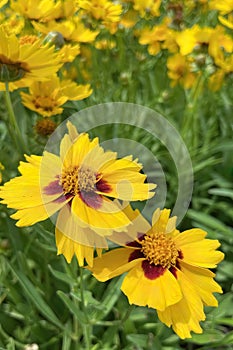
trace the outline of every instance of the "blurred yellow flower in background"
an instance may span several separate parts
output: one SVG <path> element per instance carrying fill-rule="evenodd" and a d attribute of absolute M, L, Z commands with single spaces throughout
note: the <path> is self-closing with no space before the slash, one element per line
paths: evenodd
<path fill-rule="evenodd" d="M 61 66 L 59 58 L 54 51 L 54 48 L 47 45 L 42 46 L 41 42 L 38 38 L 33 44 L 26 42 L 21 42 L 19 38 L 14 35 L 7 35 L 1 27 L 0 29 L 0 90 L 5 90 L 5 82 L 9 82 L 9 91 L 14 90 L 20 87 L 25 87 L 30 85 L 34 79 L 39 80 L 45 80 L 46 77 L 57 72 Z"/>
<path fill-rule="evenodd" d="M 104 22 L 102 23 L 109 22 L 117 22 L 120 20 L 120 16 L 122 12 L 122 8 L 121 4 L 106 0 L 79 0 L 78 3 L 81 9 L 84 9 L 86 13 L 90 14 L 91 16 L 97 20 L 101 20 Z"/>
<path fill-rule="evenodd" d="M 179 83 L 187 89 L 191 88 L 196 80 L 197 76 L 196 74 L 195 74 L 191 71 L 190 60 L 178 53 L 169 57 L 167 60 L 168 75 L 171 80 L 171 86 L 175 86 Z"/>
<path fill-rule="evenodd" d="M 36 112 L 45 117 L 49 117 L 53 115 L 61 114 L 63 111 L 62 105 L 69 100 L 81 100 L 91 95 L 92 91 L 89 84 L 85 85 L 79 85 L 72 81 L 67 79 L 61 80 L 55 75 L 47 78 L 49 79 L 45 82 L 41 82 L 33 81 L 29 89 L 29 93 L 20 92 L 22 99 L 22 103 L 28 108 Z"/>

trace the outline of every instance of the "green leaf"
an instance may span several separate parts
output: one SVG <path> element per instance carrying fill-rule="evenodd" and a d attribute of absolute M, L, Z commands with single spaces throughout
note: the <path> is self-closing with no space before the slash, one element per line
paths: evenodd
<path fill-rule="evenodd" d="M 212 216 L 205 213 L 194 211 L 196 210 L 189 209 L 187 213 L 187 215 L 188 217 L 197 221 L 206 226 L 208 226 L 213 229 L 221 231 L 230 235 L 233 233 L 231 229 L 223 223 L 217 219 Z"/>
<path fill-rule="evenodd" d="M 83 311 L 81 311 L 79 307 L 78 307 L 76 303 L 75 303 L 70 299 L 68 295 L 61 291 L 57 291 L 57 293 L 62 300 L 73 315 L 75 315 L 78 321 L 82 324 L 88 324 L 87 319 Z"/>
<path fill-rule="evenodd" d="M 187 342 L 195 343 L 201 345 L 212 343 L 215 343 L 220 341 L 223 339 L 224 335 L 222 332 L 212 329 L 214 330 L 206 330 L 202 333 L 204 334 L 197 334 L 193 333 L 191 339 L 187 339 Z"/>
<path fill-rule="evenodd" d="M 51 265 L 48 265 L 48 267 L 53 276 L 57 279 L 66 283 L 67 283 L 67 284 L 72 286 L 74 283 L 73 279 L 66 273 L 61 272 L 54 269 L 53 269 Z"/>
<path fill-rule="evenodd" d="M 25 294 L 32 302 L 41 313 L 42 314 L 51 322 L 55 325 L 64 330 L 64 326 L 59 320 L 55 314 L 52 310 L 44 300 L 40 294 L 28 278 L 20 271 L 16 270 L 10 262 L 7 262 L 10 268 L 13 273 L 17 278 L 25 293 Z"/>
<path fill-rule="evenodd" d="M 219 196 L 228 197 L 232 199 L 233 199 L 233 190 L 227 189 L 213 188 L 209 190 L 208 193 L 211 194 Z"/>
<path fill-rule="evenodd" d="M 128 334 L 126 337 L 130 342 L 136 346 L 137 346 L 137 349 L 147 349 L 148 340 L 148 336 L 144 334 Z"/>
<path fill-rule="evenodd" d="M 101 320 L 105 318 L 112 309 L 114 305 L 118 299 L 121 293 L 120 287 L 122 283 L 124 276 L 119 277 L 121 278 L 115 279 L 114 279 L 109 283 L 107 288 L 105 292 L 101 301 L 102 309 L 97 311 L 96 315 L 96 319 L 99 320 Z"/>

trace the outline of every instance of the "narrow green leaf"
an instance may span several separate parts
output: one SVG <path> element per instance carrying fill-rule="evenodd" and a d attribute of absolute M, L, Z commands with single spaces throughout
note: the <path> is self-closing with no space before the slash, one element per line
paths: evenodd
<path fill-rule="evenodd" d="M 189 209 L 187 213 L 187 215 L 188 217 L 197 221 L 204 225 L 216 230 L 222 231 L 225 233 L 232 235 L 232 230 L 227 226 L 217 219 L 212 216 L 205 213 L 194 211 L 196 210 Z"/>
<path fill-rule="evenodd" d="M 48 265 L 48 267 L 53 276 L 59 280 L 64 282 L 70 285 L 73 285 L 74 283 L 73 279 L 70 276 L 65 273 L 58 271 L 54 269 L 53 269 L 51 265 Z"/>
<path fill-rule="evenodd" d="M 10 268 L 13 273 L 17 278 L 25 293 L 25 294 L 32 302 L 41 313 L 42 314 L 52 323 L 60 328 L 64 329 L 64 326 L 59 320 L 52 310 L 44 300 L 31 282 L 22 272 L 15 269 L 10 263 L 11 262 L 7 262 Z"/>
<path fill-rule="evenodd" d="M 96 314 L 96 319 L 101 320 L 106 317 L 111 310 L 118 299 L 121 293 L 120 287 L 122 283 L 124 276 L 119 277 L 121 278 L 115 279 L 114 279 L 109 283 L 107 288 L 105 292 L 101 301 L 102 307 L 103 305 L 102 310 L 98 310 Z"/>
<path fill-rule="evenodd" d="M 57 291 L 57 293 L 62 300 L 73 315 L 75 315 L 77 319 L 81 324 L 85 324 L 87 323 L 87 319 L 86 319 L 85 315 L 74 302 L 70 299 L 68 295 L 61 291 Z"/>
<path fill-rule="evenodd" d="M 128 334 L 126 337 L 130 342 L 138 347 L 138 349 L 147 349 L 148 337 L 147 335 L 143 334 Z"/>
<path fill-rule="evenodd" d="M 192 334 L 192 338 L 191 339 L 187 339 L 188 342 L 195 343 L 201 345 L 207 344 L 210 343 L 214 343 L 218 342 L 222 340 L 224 336 L 224 334 L 218 330 L 214 330 L 214 329 L 212 330 L 205 330 L 203 334 Z"/>
<path fill-rule="evenodd" d="M 233 190 L 227 189 L 213 188 L 209 190 L 208 193 L 211 194 L 219 196 L 228 197 L 232 199 L 233 199 Z"/>

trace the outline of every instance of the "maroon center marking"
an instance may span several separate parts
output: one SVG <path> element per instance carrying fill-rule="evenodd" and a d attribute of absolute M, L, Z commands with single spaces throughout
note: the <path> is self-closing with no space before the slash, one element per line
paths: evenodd
<path fill-rule="evenodd" d="M 133 247 L 141 248 L 141 244 L 136 241 L 130 241 L 132 242 L 128 242 L 126 245 L 126 246 Z"/>
<path fill-rule="evenodd" d="M 111 187 L 107 182 L 108 181 L 106 181 L 101 178 L 98 182 L 97 180 L 96 187 L 97 191 L 104 192 L 102 193 L 107 193 L 111 192 L 112 188 Z"/>
<path fill-rule="evenodd" d="M 129 262 L 136 259 L 144 258 L 144 256 L 142 252 L 138 249 L 136 250 L 134 250 L 130 255 L 128 259 L 128 263 Z"/>
<path fill-rule="evenodd" d="M 88 192 L 82 191 L 79 193 L 80 197 L 85 204 L 90 207 L 94 209 L 98 209 L 102 206 L 103 200 L 102 196 L 99 195 L 94 192 Z"/>
<path fill-rule="evenodd" d="M 183 259 L 184 257 L 183 253 L 180 249 L 178 252 L 178 257 L 179 259 Z"/>
<path fill-rule="evenodd" d="M 43 190 L 44 194 L 49 195 L 53 195 L 61 193 L 63 193 L 63 189 L 61 185 L 59 184 L 59 180 L 55 180 L 55 181 L 50 182 L 48 186 L 44 187 Z"/>
<path fill-rule="evenodd" d="M 142 268 L 144 272 L 145 277 L 146 277 L 151 280 L 153 280 L 161 276 L 165 273 L 166 269 L 167 268 L 164 268 L 160 265 L 150 264 L 147 260 L 143 260 L 145 261 L 142 261 Z"/>
<path fill-rule="evenodd" d="M 173 266 L 172 265 L 169 269 L 169 271 L 173 274 L 176 279 L 177 279 L 177 268 Z"/>

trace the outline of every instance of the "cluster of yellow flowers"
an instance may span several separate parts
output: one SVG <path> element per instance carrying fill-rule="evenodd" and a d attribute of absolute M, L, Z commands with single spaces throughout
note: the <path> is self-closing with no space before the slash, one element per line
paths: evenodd
<path fill-rule="evenodd" d="M 18 0 L 4 1 L 0 2 L 2 9 L 0 17 L 0 89 L 4 90 L 7 79 L 10 91 L 24 87 L 30 90 L 21 93 L 22 103 L 28 108 L 45 117 L 62 114 L 64 103 L 69 100 L 81 100 L 91 95 L 92 91 L 90 84 L 77 85 L 76 81 L 82 78 L 92 80 L 88 71 L 89 62 L 94 54 L 89 48 L 113 50 L 117 45 L 116 35 L 120 30 L 122 37 L 127 31 L 131 31 L 135 41 L 144 46 L 149 55 L 156 56 L 163 54 L 167 61 L 167 73 L 173 86 L 179 83 L 186 89 L 191 88 L 200 76 L 204 74 L 208 80 L 209 88 L 215 91 L 220 89 L 225 79 L 233 70 L 233 41 L 230 31 L 233 27 L 232 16 L 233 6 L 231 1 L 200 0 L 195 2 L 189 0 L 164 2 L 160 0 L 128 0 L 115 2 L 107 0 L 90 1 L 84 0 L 55 0 L 38 0 L 32 1 Z M 184 19 L 191 16 L 194 11 L 196 16 L 192 26 Z M 206 21 L 214 24 L 203 24 L 202 16 L 206 17 Z M 217 13 L 216 18 L 212 16 Z"/>
<path fill-rule="evenodd" d="M 153 197 L 155 184 L 145 182 L 147 176 L 141 173 L 142 165 L 130 156 L 119 159 L 116 152 L 106 151 L 100 146 L 98 138 L 90 140 L 87 133 L 79 134 L 73 124 L 67 122 L 68 131 L 60 141 L 60 156 L 46 151 L 42 156 L 26 156 L 27 162 L 21 162 L 19 168 L 20 176 L 12 179 L 0 187 L 0 195 L 3 204 L 18 211 L 10 216 L 18 221 L 16 226 L 29 226 L 46 219 L 57 213 L 55 234 L 58 254 L 63 254 L 69 263 L 75 254 L 81 267 L 87 262 L 87 267 L 99 281 L 105 281 L 128 271 L 121 288 L 131 304 L 151 307 L 157 310 L 159 319 L 168 326 L 172 326 L 174 330 L 182 339 L 191 337 L 190 332 L 203 333 L 199 322 L 205 319 L 204 305 L 217 306 L 218 302 L 213 295 L 214 292 L 222 293 L 221 287 L 213 280 L 215 275 L 207 268 L 215 268 L 223 258 L 223 253 L 215 250 L 220 246 L 218 240 L 205 239 L 206 232 L 200 229 L 193 229 L 182 232 L 176 229 L 176 217 L 169 218 L 170 210 L 156 210 L 153 215 L 151 225 L 139 211 L 131 209 L 130 202 L 147 200 Z M 102 254 L 102 249 L 108 249 L 108 239 L 121 247 Z M 95 249 L 99 257 L 94 257 Z"/>
<path fill-rule="evenodd" d="M 17 226 L 29 226 L 46 219 L 57 213 L 55 236 L 58 254 L 63 254 L 69 263 L 75 254 L 81 267 L 86 260 L 87 267 L 99 281 L 105 281 L 128 271 L 121 288 L 131 303 L 156 309 L 160 320 L 173 329 L 182 338 L 189 338 L 191 331 L 201 333 L 200 321 L 205 320 L 204 305 L 218 306 L 213 292 L 222 293 L 221 287 L 214 281 L 214 274 L 208 268 L 215 268 L 223 258 L 223 253 L 216 251 L 220 244 L 217 240 L 205 239 L 206 233 L 200 229 L 193 229 L 182 232 L 176 229 L 176 218 L 169 218 L 170 210 L 155 210 L 151 225 L 138 210 L 132 210 L 130 201 L 143 201 L 153 197 L 156 184 L 146 183 L 146 175 L 141 173 L 142 165 L 130 156 L 118 160 L 116 152 L 102 150 L 98 138 L 90 140 L 87 133 L 79 134 L 73 124 L 67 123 L 68 133 L 61 139 L 59 156 L 45 151 L 43 156 L 26 156 L 26 162 L 21 162 L 18 169 L 21 175 L 0 186 L 1 202 L 17 211 L 11 217 L 17 220 Z M 114 35 L 119 31 L 131 30 L 138 43 L 145 46 L 149 55 L 154 56 L 166 52 L 168 73 L 172 86 L 180 82 L 186 90 L 194 85 L 199 75 L 205 72 L 208 76 L 210 89 L 216 90 L 220 88 L 224 78 L 233 71 L 233 41 L 228 31 L 232 26 L 232 1 L 170 1 L 165 4 L 160 0 L 111 1 L 107 0 L 56 0 L 1 0 L 0 5 L 4 10 L 0 16 L 0 90 L 12 91 L 23 88 L 20 92 L 23 105 L 46 118 L 62 113 L 64 104 L 69 100 L 81 100 L 93 93 L 90 84 L 79 84 L 67 78 L 78 65 L 71 65 L 77 58 L 93 54 L 85 49 L 90 45 L 95 48 L 112 50 L 117 44 Z M 196 24 L 191 27 L 183 20 L 184 11 L 192 12 L 196 7 L 204 11 L 218 11 L 219 23 L 212 27 Z M 108 239 L 121 246 L 102 255 L 102 250 L 108 248 Z M 41 123 L 37 128 L 44 128 Z M 96 250 L 98 257 L 93 257 Z"/>

